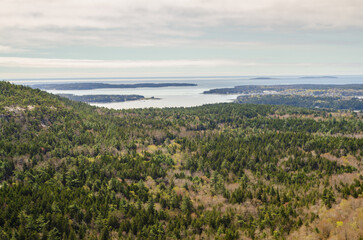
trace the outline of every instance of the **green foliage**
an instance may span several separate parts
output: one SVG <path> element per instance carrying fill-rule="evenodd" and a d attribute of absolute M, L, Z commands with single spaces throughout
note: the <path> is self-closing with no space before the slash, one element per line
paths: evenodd
<path fill-rule="evenodd" d="M 350 156 L 360 162 L 363 146 L 362 138 L 352 137 L 363 132 L 362 115 L 347 112 L 338 117 L 336 112 L 279 106 L 244 104 L 216 104 L 193 108 L 141 109 L 118 111 L 94 107 L 21 86 L 0 81 L 0 239 L 108 239 L 118 237 L 124 239 L 164 239 L 205 237 L 227 239 L 237 239 L 244 236 L 255 238 L 273 237 L 281 239 L 304 224 L 314 221 L 318 216 L 314 214 L 306 215 L 311 206 L 322 203 L 332 208 L 339 198 L 360 197 L 363 189 L 362 180 L 357 178 L 352 182 L 331 184 L 328 180 L 337 175 L 356 173 L 358 164 L 343 163 L 326 158 L 326 154 L 337 157 Z"/>
<path fill-rule="evenodd" d="M 316 108 L 320 108 L 345 109 L 358 110 L 363 111 L 363 100 L 358 98 L 345 99 L 340 97 L 326 97 L 310 96 L 288 95 L 261 95 L 259 96 L 239 96 L 237 100 L 240 103 L 264 104 L 285 105 L 299 107 Z"/>

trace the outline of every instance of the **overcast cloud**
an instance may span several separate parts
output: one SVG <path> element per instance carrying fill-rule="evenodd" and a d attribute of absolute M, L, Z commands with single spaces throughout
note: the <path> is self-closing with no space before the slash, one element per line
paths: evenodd
<path fill-rule="evenodd" d="M 119 0 L 30 0 L 1 0 L 0 15 L 0 55 L 4 57 L 19 57 L 25 61 L 19 51 L 30 57 L 43 58 L 39 54 L 39 48 L 47 57 L 56 58 L 59 64 L 59 57 L 53 48 L 76 46 L 105 47 L 160 48 L 155 53 L 162 57 L 164 53 L 159 50 L 164 47 L 171 48 L 198 46 L 213 48 L 219 48 L 223 46 L 234 47 L 238 50 L 249 51 L 244 62 L 254 62 L 259 61 L 258 52 L 254 55 L 251 46 L 262 45 L 271 48 L 275 45 L 314 44 L 333 44 L 338 45 L 348 43 L 356 44 L 359 53 L 362 49 L 363 13 L 363 0 L 257 0 L 251 1 L 229 0 L 135 0 L 131 1 Z M 229 64 L 233 65 L 236 56 L 226 55 L 213 57 L 213 61 L 224 62 L 230 58 Z M 186 58 L 181 59 L 176 52 L 175 59 L 166 58 L 186 67 L 190 65 L 181 64 Z M 206 61 L 195 55 L 187 58 L 189 63 L 196 59 Z M 341 56 L 345 65 L 349 61 L 348 56 Z M 159 64 L 156 59 L 138 59 L 141 60 L 156 61 L 155 66 Z M 120 55 L 119 60 L 125 61 L 130 59 L 125 59 Z M 99 60 L 105 60 L 101 53 Z M 87 59 L 86 55 L 77 58 Z M 345 36 L 357 36 L 353 39 Z M 213 56 L 211 48 L 209 56 Z M 68 67 L 81 66 L 76 64 Z M 273 55 L 265 57 L 272 59 Z M 307 62 L 303 58 L 300 62 Z"/>
<path fill-rule="evenodd" d="M 209 67 L 220 66 L 243 65 L 235 61 L 225 60 L 166 60 L 162 61 L 158 60 L 150 61 L 118 61 L 104 60 L 64 59 L 56 59 L 34 58 L 1 57 L 0 58 L 0 65 L 8 67 L 15 67 L 38 68 L 105 68 L 124 68 L 157 67 L 186 67 L 190 66 L 195 67 Z M 244 65 L 253 65 L 253 63 L 243 64 Z"/>
<path fill-rule="evenodd" d="M 206 28 L 224 26 L 244 27 L 260 29 L 288 28 L 296 30 L 302 29 L 313 30 L 333 30 L 347 28 L 363 28 L 363 0 L 267 0 L 242 1 L 232 0 L 155 0 L 151 1 L 147 0 L 121 1 L 117 0 L 102 1 L 98 0 L 22 0 L 2 0 L 0 11 L 0 33 L 2 37 L 2 43 L 8 43 L 15 42 L 33 46 L 35 40 L 48 42 L 81 41 L 89 43 L 104 41 L 113 44 L 134 45 L 138 43 L 141 45 L 156 44 L 159 39 L 176 37 L 183 39 L 203 35 Z"/>

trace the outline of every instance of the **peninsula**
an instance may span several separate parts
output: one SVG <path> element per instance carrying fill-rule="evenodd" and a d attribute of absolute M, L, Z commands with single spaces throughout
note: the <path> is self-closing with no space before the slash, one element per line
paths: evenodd
<path fill-rule="evenodd" d="M 236 86 L 233 88 L 228 88 L 212 89 L 204 92 L 204 94 L 242 94 L 235 101 L 239 103 L 260 104 L 287 105 L 298 107 L 315 108 L 329 108 L 338 110 L 347 109 L 358 111 L 363 111 L 363 84 L 357 84 L 335 85 L 331 84 L 327 85 L 321 84 L 296 84 L 294 85 L 254 85 Z"/>

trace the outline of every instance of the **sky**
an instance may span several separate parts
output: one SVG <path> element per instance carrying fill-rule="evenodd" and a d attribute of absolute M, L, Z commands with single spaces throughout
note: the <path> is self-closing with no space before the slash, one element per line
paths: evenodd
<path fill-rule="evenodd" d="M 36 78 L 109 77 L 151 77 L 174 76 L 263 76 L 286 75 L 363 75 L 363 0 L 203 0 L 34 0 L 0 0 L 0 79 Z"/>

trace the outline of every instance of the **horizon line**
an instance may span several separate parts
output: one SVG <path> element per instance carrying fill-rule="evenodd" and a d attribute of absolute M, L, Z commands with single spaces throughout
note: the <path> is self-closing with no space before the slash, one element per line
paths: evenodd
<path fill-rule="evenodd" d="M 342 74 L 344 75 L 328 75 L 324 74 L 320 75 L 315 74 L 313 75 L 302 75 L 297 75 L 229 75 L 207 76 L 163 76 L 157 77 L 159 76 L 141 77 L 73 77 L 62 77 L 58 78 L 54 77 L 30 78 L 2 78 L 1 81 L 5 81 L 10 80 L 8 81 L 39 80 L 87 80 L 110 79 L 124 79 L 122 80 L 131 79 L 129 80 L 138 79 L 169 79 L 167 78 L 176 79 L 184 79 L 199 78 L 203 79 L 214 78 L 238 78 L 242 77 L 246 78 L 253 77 L 259 77 L 264 78 L 271 77 L 273 81 L 273 77 L 310 77 L 323 78 L 327 78 L 336 77 L 334 78 L 350 76 L 351 77 L 362 77 L 363 75 L 356 74 L 348 75 Z M 258 79 L 253 79 L 256 80 Z"/>

